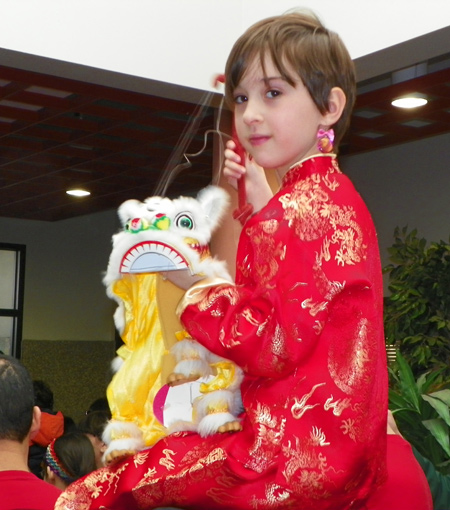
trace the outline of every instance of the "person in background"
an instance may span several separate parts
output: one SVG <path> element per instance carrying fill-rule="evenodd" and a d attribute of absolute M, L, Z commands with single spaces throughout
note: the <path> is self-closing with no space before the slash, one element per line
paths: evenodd
<path fill-rule="evenodd" d="M 106 450 L 107 446 L 103 440 L 102 435 L 105 427 L 111 417 L 111 413 L 109 411 L 100 410 L 88 412 L 78 425 L 78 430 L 86 435 L 91 442 L 94 449 L 97 468 L 103 467 L 103 455 Z"/>
<path fill-rule="evenodd" d="M 77 425 L 71 416 L 64 415 L 64 434 L 66 434 L 70 432 L 76 432 L 78 429 Z"/>
<path fill-rule="evenodd" d="M 86 416 L 87 415 L 92 412 L 97 411 L 102 411 L 110 415 L 108 419 L 112 418 L 111 417 L 111 412 L 109 406 L 108 401 L 106 397 L 100 397 L 92 402 L 86 412 Z"/>
<path fill-rule="evenodd" d="M 52 440 L 46 449 L 43 465 L 43 476 L 45 481 L 62 490 L 68 487 L 71 483 L 96 469 L 95 454 L 91 443 L 84 433 L 78 432 L 70 432 Z"/>
<path fill-rule="evenodd" d="M 28 456 L 30 440 L 38 431 L 40 427 L 41 412 L 38 406 L 34 405 L 33 383 L 27 369 L 16 359 L 6 355 L 0 355 L 0 509 L 5 510 L 52 510 L 61 490 L 41 480 L 28 471 Z"/>
<path fill-rule="evenodd" d="M 41 423 L 39 431 L 30 442 L 28 464 L 30 471 L 42 479 L 41 465 L 48 445 L 53 439 L 62 435 L 65 430 L 65 419 L 61 411 L 56 412 L 53 410 L 54 404 L 54 395 L 51 389 L 47 383 L 41 380 L 33 380 L 33 386 L 35 401 L 35 405 L 39 407 L 41 411 Z"/>

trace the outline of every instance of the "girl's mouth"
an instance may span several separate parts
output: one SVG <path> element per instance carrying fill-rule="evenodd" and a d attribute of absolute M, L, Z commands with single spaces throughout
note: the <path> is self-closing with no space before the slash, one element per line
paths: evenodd
<path fill-rule="evenodd" d="M 265 135 L 253 135 L 249 137 L 249 141 L 252 146 L 259 146 L 263 144 L 267 141 L 268 141 L 270 137 Z"/>

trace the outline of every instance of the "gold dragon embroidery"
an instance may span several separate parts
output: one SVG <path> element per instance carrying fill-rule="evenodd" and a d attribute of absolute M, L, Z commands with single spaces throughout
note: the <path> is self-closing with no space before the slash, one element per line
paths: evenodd
<path fill-rule="evenodd" d="M 276 451 L 278 451 L 282 440 L 284 436 L 285 424 L 286 418 L 279 419 L 271 414 L 270 408 L 266 405 L 258 403 L 254 413 L 255 417 L 255 421 L 258 425 L 257 430 L 257 435 L 254 443 L 249 452 L 251 458 L 246 465 L 249 469 L 253 469 L 257 472 L 261 472 L 269 466 L 273 461 Z"/>
<path fill-rule="evenodd" d="M 306 404 L 312 396 L 316 390 L 318 388 L 325 385 L 325 383 L 319 383 L 314 385 L 309 393 L 305 394 L 301 399 L 294 397 L 295 403 L 292 405 L 291 410 L 292 415 L 295 419 L 299 419 L 309 410 L 321 404 L 318 403 L 312 404 Z"/>
<path fill-rule="evenodd" d="M 176 452 L 173 451 L 168 449 L 164 449 L 163 452 L 165 456 L 165 457 L 159 460 L 159 464 L 163 466 L 168 470 L 173 470 L 175 466 L 172 456 L 176 455 Z"/>

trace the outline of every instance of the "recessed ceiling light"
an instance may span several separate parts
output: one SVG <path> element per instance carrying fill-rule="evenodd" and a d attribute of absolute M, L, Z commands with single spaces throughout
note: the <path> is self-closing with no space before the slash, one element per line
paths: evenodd
<path fill-rule="evenodd" d="M 90 192 L 82 189 L 70 189 L 72 190 L 67 190 L 66 193 L 72 196 L 80 197 L 89 196 L 90 194 Z"/>
<path fill-rule="evenodd" d="M 360 133 L 359 132 L 359 136 L 361 136 L 365 138 L 376 139 L 385 136 L 385 134 L 383 133 L 372 131 L 368 131 Z"/>
<path fill-rule="evenodd" d="M 353 112 L 355 116 L 367 119 L 370 119 L 378 117 L 384 114 L 382 112 L 369 109 L 361 109 Z"/>
<path fill-rule="evenodd" d="M 431 122 L 418 119 L 412 119 L 412 120 L 405 122 L 401 123 L 402 125 L 415 128 L 420 128 L 431 125 L 433 123 Z"/>
<path fill-rule="evenodd" d="M 418 107 L 426 105 L 428 102 L 427 98 L 423 95 L 419 94 L 414 94 L 398 98 L 392 101 L 391 104 L 396 107 L 409 109 Z"/>
<path fill-rule="evenodd" d="M 0 102 L 1 105 L 4 106 L 15 108 L 32 111 L 38 111 L 42 109 L 43 108 L 42 106 L 26 103 L 4 99 L 3 98 Z"/>
<path fill-rule="evenodd" d="M 32 86 L 25 89 L 28 92 L 40 94 L 47 95 L 60 98 L 64 98 L 68 97 L 73 94 L 72 93 L 72 92 L 65 91 L 44 87 L 36 86 Z"/>

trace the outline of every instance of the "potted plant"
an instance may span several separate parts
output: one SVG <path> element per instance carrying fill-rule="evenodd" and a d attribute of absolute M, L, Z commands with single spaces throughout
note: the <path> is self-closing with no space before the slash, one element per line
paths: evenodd
<path fill-rule="evenodd" d="M 382 270 L 388 277 L 389 294 L 384 301 L 384 320 L 387 349 L 395 352 L 396 356 L 391 361 L 389 369 L 390 380 L 389 405 L 401 433 L 416 449 L 420 454 L 429 459 L 442 474 L 450 474 L 450 391 L 449 387 L 450 374 L 450 243 L 442 241 L 429 243 L 423 238 L 419 238 L 416 230 L 401 229 L 397 227 L 394 232 L 394 243 L 389 249 L 389 264 Z"/>
<path fill-rule="evenodd" d="M 401 354 L 398 351 L 396 368 L 389 367 L 391 377 L 395 380 L 396 384 L 389 389 L 389 407 L 393 414 L 397 425 L 401 433 L 421 454 L 432 462 L 438 471 L 444 474 L 450 474 L 450 389 L 432 391 L 440 375 L 439 370 L 426 372 L 415 379 L 412 370 Z"/>
<path fill-rule="evenodd" d="M 416 379 L 426 371 L 436 370 L 440 373 L 437 382 L 443 383 L 450 380 L 450 243 L 444 241 L 428 243 L 424 238 L 419 238 L 415 229 L 409 232 L 407 227 L 400 230 L 397 226 L 394 233 L 394 244 L 389 249 L 390 264 L 383 269 L 383 273 L 388 275 L 388 288 L 390 293 L 384 300 L 384 321 L 387 346 L 393 346 L 399 350 L 409 365 Z"/>

